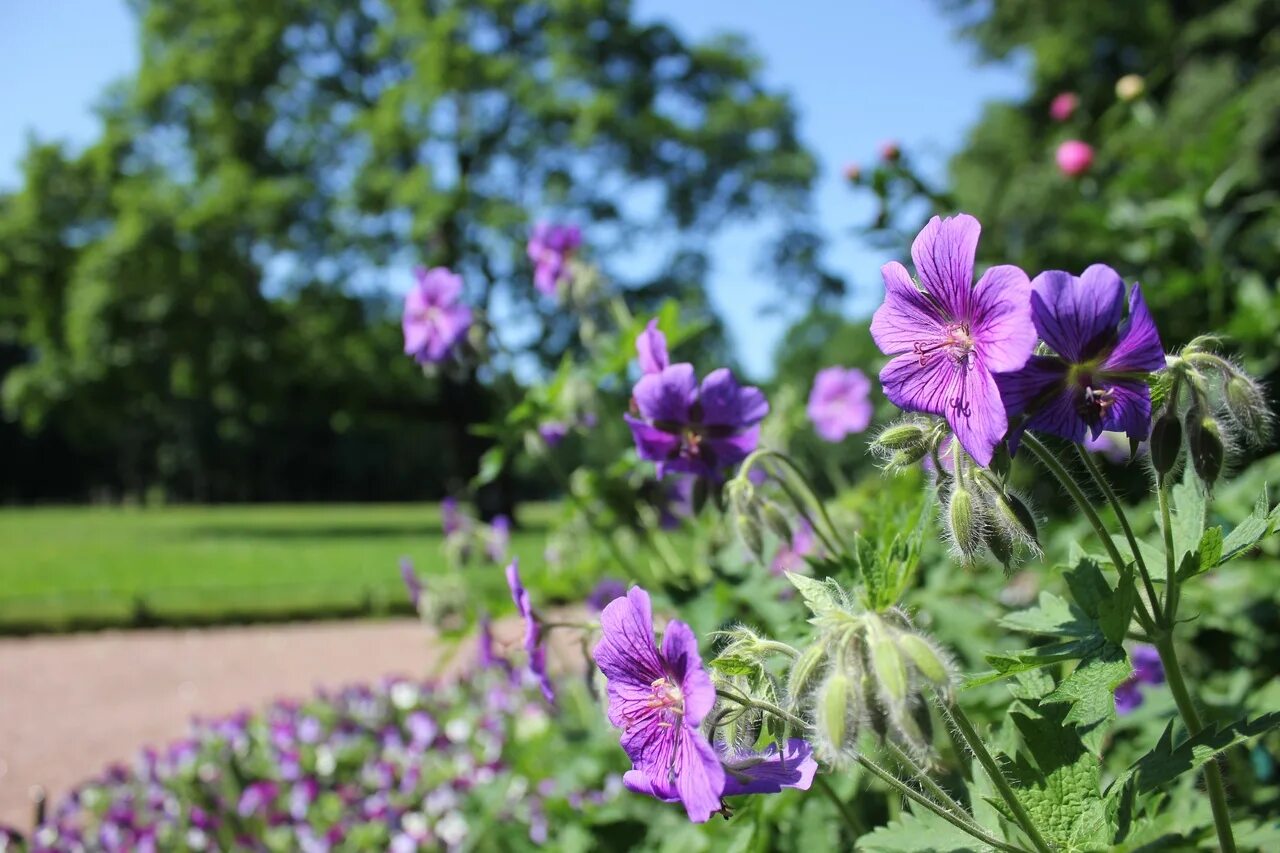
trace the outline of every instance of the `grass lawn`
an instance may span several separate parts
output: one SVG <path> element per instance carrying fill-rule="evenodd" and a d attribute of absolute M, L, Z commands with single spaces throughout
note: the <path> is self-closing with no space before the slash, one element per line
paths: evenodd
<path fill-rule="evenodd" d="M 152 508 L 53 508 L 0 510 L 0 633 L 141 624 L 183 624 L 410 612 L 398 568 L 400 557 L 411 556 L 423 576 L 445 569 L 438 506 L 425 504 L 393 505 L 276 505 Z M 555 506 L 530 504 L 521 508 L 522 529 L 512 537 L 512 550 L 533 575 L 541 569 L 544 527 Z M 506 587 L 497 567 L 474 567 L 476 586 L 499 606 Z"/>

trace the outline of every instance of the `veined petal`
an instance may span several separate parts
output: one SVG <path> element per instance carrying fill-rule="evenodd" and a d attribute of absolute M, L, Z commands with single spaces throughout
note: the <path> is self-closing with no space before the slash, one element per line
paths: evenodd
<path fill-rule="evenodd" d="M 788 741 L 780 753 L 777 744 L 771 744 L 759 754 L 729 755 L 725 757 L 726 775 L 723 795 L 779 793 L 784 787 L 808 791 L 818 767 L 811 746 L 803 739 L 793 738 Z"/>
<path fill-rule="evenodd" d="M 715 689 L 709 676 L 703 667 L 695 635 L 688 625 L 682 621 L 672 620 L 666 627 L 663 639 L 662 656 L 666 662 L 668 670 L 680 687 L 684 702 L 684 718 L 689 725 L 698 726 L 712 708 L 716 698 Z"/>
<path fill-rule="evenodd" d="M 878 347 L 887 354 L 911 352 L 916 342 L 924 340 L 935 340 L 942 336 L 947 320 L 939 314 L 938 307 L 915 287 L 905 267 L 895 260 L 884 265 L 881 270 L 885 285 L 885 300 L 874 314 L 870 327 L 871 334 Z"/>
<path fill-rule="evenodd" d="M 974 289 L 971 313 L 972 332 L 980 361 L 991 373 L 1003 373 L 1020 369 L 1032 355 L 1038 335 L 1031 317 L 1031 284 L 1025 272 L 1013 265 L 998 265 L 990 268 L 985 272 Z"/>
<path fill-rule="evenodd" d="M 1161 370 L 1165 365 L 1165 355 L 1156 326 L 1141 294 L 1140 286 L 1135 283 L 1130 294 L 1129 305 L 1129 316 L 1119 335 L 1119 341 L 1104 362 L 1104 371 L 1126 371 L 1139 372 Z"/>
<path fill-rule="evenodd" d="M 698 398 L 702 409 L 702 422 L 708 425 L 744 427 L 756 424 L 765 417 L 769 409 L 767 400 L 759 389 L 751 386 L 740 387 L 729 368 L 720 368 L 709 373 L 703 380 Z"/>
<path fill-rule="evenodd" d="M 974 274 L 976 251 L 981 229 L 978 219 L 966 214 L 960 214 L 944 219 L 934 216 L 917 236 L 912 245 L 912 257 L 918 274 L 926 290 L 936 297 L 950 316 L 957 318 L 968 317 Z"/>
<path fill-rule="evenodd" d="M 666 674 L 654 639 L 650 599 L 647 591 L 634 586 L 626 595 L 611 602 L 601 614 L 602 636 L 593 653 L 593 657 L 604 675 L 611 681 L 618 679 L 648 686 Z"/>
<path fill-rule="evenodd" d="M 646 374 L 661 372 L 669 366 L 669 359 L 666 340 L 664 334 L 658 329 L 657 320 L 653 318 L 647 325 L 645 330 L 637 337 L 636 342 L 639 363 L 642 371 Z"/>
<path fill-rule="evenodd" d="M 940 415 L 945 415 L 955 394 L 957 383 L 957 375 L 962 369 L 949 359 L 937 357 L 928 359 L 922 364 L 919 356 L 912 352 L 893 358 L 882 370 L 879 377 L 884 391 L 889 400 L 905 411 L 912 411 Z"/>
<path fill-rule="evenodd" d="M 1035 409 L 1038 403 L 1046 400 L 1055 389 L 1066 389 L 1068 366 L 1059 358 L 1052 356 L 1032 356 L 1021 370 L 996 375 L 996 382 L 1008 416 L 1026 413 Z"/>
<path fill-rule="evenodd" d="M 643 420 L 627 415 L 623 416 L 632 432 L 639 457 L 647 461 L 662 462 L 670 460 L 678 453 L 681 443 L 680 437 L 660 429 Z"/>
<path fill-rule="evenodd" d="M 653 797 L 661 801 L 671 803 L 679 801 L 679 793 L 668 777 L 658 780 L 643 771 L 633 769 L 625 773 L 623 777 L 623 783 L 625 787 L 633 792 Z"/>
<path fill-rule="evenodd" d="M 680 363 L 669 366 L 660 372 L 643 376 L 634 387 L 633 396 L 641 414 L 648 420 L 685 424 L 689 423 L 689 408 L 696 397 L 697 381 L 693 366 L 687 363 Z"/>
<path fill-rule="evenodd" d="M 620 742 L 623 749 L 632 761 L 634 766 L 656 780 L 669 778 L 677 761 L 679 749 L 686 727 L 677 722 L 673 724 L 661 714 L 652 714 L 626 728 Z"/>
<path fill-rule="evenodd" d="M 1088 424 L 1080 413 L 1081 399 L 1081 390 L 1064 386 L 1061 391 L 1042 402 L 1035 412 L 1030 415 L 1026 427 L 1033 430 L 1058 436 L 1074 443 L 1082 443 L 1088 431 Z"/>
<path fill-rule="evenodd" d="M 708 741 L 697 729 L 680 725 L 674 765 L 675 784 L 681 800 L 691 821 L 700 823 L 705 821 L 721 809 L 721 799 L 725 784 L 725 774 L 718 757 Z"/>
<path fill-rule="evenodd" d="M 1125 287 L 1119 275 L 1111 268 L 1100 264 L 1091 265 L 1079 278 L 1063 271 L 1045 271 L 1032 280 L 1032 314 L 1036 328 L 1045 342 L 1068 362 L 1082 363 L 1097 355 L 1114 336 L 1115 329 L 1120 320 Z"/>
<path fill-rule="evenodd" d="M 979 465 L 985 467 L 990 464 L 995 448 L 1003 438 L 1008 429 L 1008 419 L 994 379 L 980 360 L 974 360 L 968 370 L 957 371 L 959 394 L 949 406 L 945 416 L 961 446 Z"/>
<path fill-rule="evenodd" d="M 1138 441 L 1146 440 L 1150 436 L 1151 420 L 1151 405 L 1150 390 L 1147 384 L 1140 380 L 1119 380 L 1112 383 L 1109 390 L 1112 396 L 1112 402 L 1105 412 L 1098 428 L 1094 430 L 1095 436 L 1105 430 L 1124 432 L 1131 439 Z"/>

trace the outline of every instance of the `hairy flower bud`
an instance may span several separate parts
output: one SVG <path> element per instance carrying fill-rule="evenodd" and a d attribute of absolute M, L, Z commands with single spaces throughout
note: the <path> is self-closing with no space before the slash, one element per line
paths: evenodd
<path fill-rule="evenodd" d="M 1028 506 L 1018 495 L 1005 491 L 997 493 L 993 505 L 999 526 L 1007 533 L 1011 541 L 1020 541 L 1039 551 L 1038 528 L 1033 514 Z"/>
<path fill-rule="evenodd" d="M 750 552 L 758 559 L 763 559 L 764 549 L 763 538 L 759 522 L 752 512 L 738 514 L 735 521 L 739 536 Z"/>
<path fill-rule="evenodd" d="M 891 704 L 900 704 L 907 699 L 908 673 L 904 659 L 893 639 L 882 631 L 876 631 L 870 639 L 868 651 L 872 670 L 881 694 Z"/>
<path fill-rule="evenodd" d="M 1182 425 L 1173 411 L 1166 411 L 1153 422 L 1149 445 L 1151 462 L 1156 473 L 1162 480 L 1172 472 L 1176 464 L 1182 445 Z"/>
<path fill-rule="evenodd" d="M 1271 436 L 1271 417 L 1264 392 L 1260 385 L 1250 377 L 1240 372 L 1235 372 L 1228 379 L 1223 390 L 1223 395 L 1228 414 L 1239 430 L 1241 438 L 1251 446 L 1258 447 L 1266 445 Z"/>
<path fill-rule="evenodd" d="M 925 428 L 919 422 L 910 420 L 889 425 L 878 434 L 873 443 L 873 447 L 891 451 L 907 450 L 921 447 L 926 443 L 927 435 Z"/>
<path fill-rule="evenodd" d="M 957 483 L 949 495 L 947 510 L 947 527 L 955 549 L 966 559 L 973 559 L 983 548 L 984 530 L 981 507 L 971 491 Z"/>
<path fill-rule="evenodd" d="M 1189 454 L 1196 473 L 1205 484 L 1211 487 L 1216 481 L 1221 473 L 1225 457 L 1225 448 L 1220 427 L 1215 417 L 1207 414 L 1198 405 L 1191 407 L 1186 416 L 1186 429 Z"/>
<path fill-rule="evenodd" d="M 954 679 L 954 666 L 947 657 L 927 640 L 917 634 L 903 631 L 897 634 L 896 638 L 899 649 L 906 657 L 925 680 L 936 686 L 946 686 L 951 684 Z"/>
<path fill-rule="evenodd" d="M 792 542 L 793 533 L 790 523 L 785 514 L 774 502 L 765 502 L 760 511 L 765 524 L 772 533 L 784 542 Z"/>
<path fill-rule="evenodd" d="M 788 675 L 787 692 L 793 704 L 800 704 L 809 692 L 825 658 L 826 651 L 821 644 L 815 643 L 804 650 L 792 664 Z"/>
<path fill-rule="evenodd" d="M 854 733 L 850 724 L 851 717 L 856 718 L 855 708 L 851 708 L 851 701 L 854 697 L 855 686 L 846 674 L 836 671 L 830 673 L 820 688 L 816 710 L 818 742 L 821 752 L 826 760 L 833 760 L 844 751 L 847 736 Z"/>

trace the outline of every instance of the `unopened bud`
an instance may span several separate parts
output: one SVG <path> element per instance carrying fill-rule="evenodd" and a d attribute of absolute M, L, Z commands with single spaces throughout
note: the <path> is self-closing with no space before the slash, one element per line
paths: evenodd
<path fill-rule="evenodd" d="M 1173 411 L 1166 411 L 1155 420 L 1152 428 L 1149 445 L 1150 460 L 1156 473 L 1162 480 L 1174 469 L 1182 446 L 1182 425 Z"/>
<path fill-rule="evenodd" d="M 759 523 L 750 513 L 743 513 L 736 516 L 737 530 L 741 539 L 751 553 L 758 559 L 763 559 L 764 545 Z"/>
<path fill-rule="evenodd" d="M 774 502 L 766 502 L 761 510 L 763 520 L 768 529 L 785 542 L 791 542 L 793 534 L 789 520 L 779 507 Z"/>
<path fill-rule="evenodd" d="M 1007 573 L 1013 570 L 1015 560 L 1015 554 L 1013 542 L 1006 536 L 1004 531 L 993 527 L 985 534 L 985 543 L 988 549 L 995 558 L 1005 569 Z"/>
<path fill-rule="evenodd" d="M 1186 426 L 1189 454 L 1196 473 L 1207 486 L 1212 486 L 1221 473 L 1225 456 L 1225 447 L 1217 420 L 1210 415 L 1204 414 L 1199 406 L 1193 406 L 1187 413 Z"/>
<path fill-rule="evenodd" d="M 794 701 L 800 701 L 807 693 L 812 686 L 814 677 L 818 674 L 820 666 L 825 656 L 825 651 L 822 645 L 815 643 L 807 648 L 792 664 L 788 677 L 787 691 Z"/>
<path fill-rule="evenodd" d="M 869 650 L 872 668 L 882 696 L 893 703 L 902 703 L 907 697 L 908 675 L 903 657 L 893 639 L 878 630 L 870 640 Z"/>
<path fill-rule="evenodd" d="M 951 490 L 947 510 L 947 521 L 952 540 L 957 550 L 967 558 L 972 558 L 981 550 L 983 542 L 983 533 L 979 509 L 972 492 L 958 484 Z"/>
<path fill-rule="evenodd" d="M 1224 396 L 1228 412 L 1237 426 L 1244 440 L 1252 446 L 1263 446 L 1269 441 L 1271 433 L 1270 413 L 1267 407 L 1265 396 L 1260 386 L 1246 375 L 1235 373 L 1227 381 L 1224 390 Z"/>
<path fill-rule="evenodd" d="M 1022 541 L 1039 548 L 1038 529 L 1034 516 L 1029 508 L 1017 495 L 1006 492 L 999 492 L 994 503 L 1001 527 L 1010 534 L 1010 538 Z"/>
<path fill-rule="evenodd" d="M 1142 96 L 1145 90 L 1145 81 L 1143 77 L 1137 74 L 1127 74 L 1116 80 L 1115 91 L 1118 98 L 1123 101 L 1130 102 Z"/>
<path fill-rule="evenodd" d="M 903 632 L 897 636 L 899 649 L 911 662 L 923 678 L 935 685 L 946 685 L 951 683 L 952 675 L 949 665 L 942 655 L 927 641 L 915 634 Z"/>
<path fill-rule="evenodd" d="M 890 425 L 880 432 L 873 442 L 876 447 L 891 451 L 896 451 L 922 448 L 926 441 L 926 431 L 922 425 L 911 420 Z"/>
<path fill-rule="evenodd" d="M 818 729 L 826 742 L 827 752 L 834 754 L 839 752 L 843 747 L 848 730 L 847 726 L 851 685 L 849 678 L 841 672 L 832 672 L 822 686 L 817 707 L 817 717 Z"/>

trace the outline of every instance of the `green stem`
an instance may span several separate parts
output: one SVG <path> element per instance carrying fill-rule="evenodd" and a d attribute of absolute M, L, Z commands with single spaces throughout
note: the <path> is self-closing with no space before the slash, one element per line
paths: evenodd
<path fill-rule="evenodd" d="M 892 741 L 886 740 L 884 745 L 890 753 L 940 804 L 952 810 L 978 828 L 977 823 L 971 819 L 964 807 L 931 778 L 927 772 L 908 754 Z"/>
<path fill-rule="evenodd" d="M 589 525 L 605 542 L 614 559 L 623 567 L 632 578 L 640 579 L 641 575 L 638 571 L 636 565 L 623 553 L 614 539 L 611 530 L 600 521 L 592 510 L 573 490 L 568 477 L 552 453 L 548 452 L 545 456 L 547 466 L 556 478 L 569 499 L 586 519 Z"/>
<path fill-rule="evenodd" d="M 1159 653 L 1169 687 L 1189 735 L 1194 738 L 1203 728 L 1203 723 L 1189 691 L 1177 656 L 1171 632 L 1162 633 L 1155 644 Z M 1213 815 L 1220 848 L 1223 853 L 1232 853 L 1236 850 L 1221 770 L 1216 761 L 1211 759 L 1204 765 L 1203 773 Z"/>
<path fill-rule="evenodd" d="M 1178 593 L 1176 571 L 1176 556 L 1174 547 L 1171 518 L 1169 488 L 1165 478 L 1161 477 L 1157 490 L 1157 494 L 1165 552 L 1166 572 L 1166 593 L 1164 613 L 1164 622 L 1171 630 L 1176 621 L 1178 603 Z"/>
<path fill-rule="evenodd" d="M 851 833 L 854 839 L 866 834 L 868 830 L 858 814 L 851 809 L 830 784 L 824 775 L 818 774 L 815 778 L 818 787 L 831 801 L 836 808 L 842 820 Z"/>
<path fill-rule="evenodd" d="M 1114 541 L 1089 500 L 1075 479 L 1049 450 L 1033 434 L 1025 433 L 1021 442 L 1059 482 L 1065 488 L 1093 528 L 1098 538 L 1108 553 L 1118 572 L 1123 572 L 1128 564 L 1121 555 Z M 1153 632 L 1150 618 L 1144 607 L 1136 611 L 1140 624 L 1149 633 Z"/>
<path fill-rule="evenodd" d="M 782 477 L 777 478 L 798 509 L 833 555 L 844 550 L 835 546 L 835 540 L 839 539 L 839 534 L 826 509 L 825 505 L 819 498 L 812 484 L 798 464 L 788 456 L 778 451 L 766 448 L 758 448 L 745 459 L 739 470 L 739 477 L 746 478 L 754 464 L 762 458 L 773 457 L 786 466 L 803 487 L 813 505 L 816 506 L 830 536 L 826 535 L 823 531 L 813 520 L 803 506 L 803 501 L 788 485 Z"/>
<path fill-rule="evenodd" d="M 927 809 L 967 834 L 994 848 L 1011 853 L 1024 853 L 1021 849 L 1002 841 L 974 826 L 903 782 L 894 775 L 880 767 L 863 755 L 859 755 L 856 760 L 859 764 L 899 793 Z"/>
<path fill-rule="evenodd" d="M 1123 507 L 1115 492 L 1094 459 L 1081 445 L 1076 445 L 1077 451 L 1093 479 L 1108 501 L 1128 541 L 1150 602 L 1151 612 L 1146 612 L 1146 606 L 1139 598 L 1138 605 L 1143 611 L 1143 619 L 1157 626 L 1161 624 L 1161 615 L 1159 599 L 1142 555 L 1136 538 Z"/>
<path fill-rule="evenodd" d="M 950 704 L 941 700 L 939 704 L 945 715 L 952 721 L 970 749 L 984 768 L 1004 800 L 1016 822 L 1039 853 L 1050 853 L 1053 849 L 1043 837 L 1006 777 L 978 734 L 971 722 L 958 704 Z"/>

